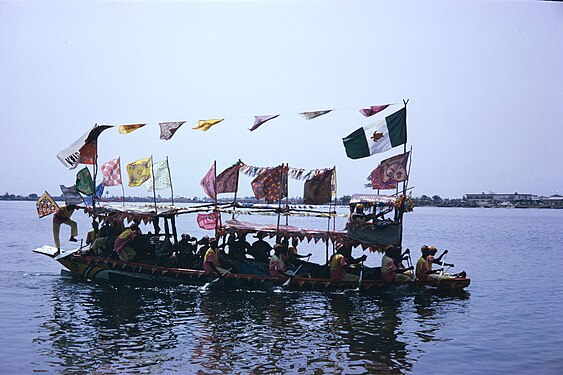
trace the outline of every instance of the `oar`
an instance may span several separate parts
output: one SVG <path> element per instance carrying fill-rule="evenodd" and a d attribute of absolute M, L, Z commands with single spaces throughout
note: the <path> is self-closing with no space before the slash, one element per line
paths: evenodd
<path fill-rule="evenodd" d="M 440 282 L 443 278 L 444 272 L 444 267 L 445 259 L 447 254 L 444 254 L 442 260 L 441 265 L 441 269 L 439 279 Z"/>
<path fill-rule="evenodd" d="M 360 270 L 358 286 L 358 292 L 361 288 L 361 286 L 363 275 L 363 263 L 362 261 L 360 266 L 361 266 Z"/>
<path fill-rule="evenodd" d="M 301 268 L 303 264 L 303 262 L 297 269 L 282 285 L 282 287 L 287 287 L 290 283 L 293 277 L 295 277 Z"/>
<path fill-rule="evenodd" d="M 221 279 L 221 278 L 232 270 L 232 268 L 229 269 L 225 271 L 225 272 L 215 279 L 210 282 L 207 283 L 203 285 L 202 290 L 206 290 L 207 288 Z"/>

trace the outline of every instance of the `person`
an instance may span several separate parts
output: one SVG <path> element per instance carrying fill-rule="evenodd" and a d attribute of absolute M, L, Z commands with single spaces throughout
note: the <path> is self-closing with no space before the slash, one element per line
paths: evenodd
<path fill-rule="evenodd" d="M 225 269 L 220 267 L 219 260 L 219 252 L 218 243 L 215 238 L 210 238 L 208 242 L 209 247 L 207 249 L 204 256 L 203 263 L 203 267 L 205 275 L 210 275 L 214 273 L 221 278 L 228 271 Z"/>
<path fill-rule="evenodd" d="M 385 254 L 382 259 L 381 268 L 381 276 L 383 281 L 391 283 L 392 282 L 406 282 L 412 279 L 404 273 L 413 269 L 413 267 L 403 268 L 398 268 L 395 262 L 395 258 L 400 258 L 400 251 L 393 245 L 389 244 L 384 248 Z"/>
<path fill-rule="evenodd" d="M 258 238 L 252 245 L 248 253 L 256 260 L 265 263 L 269 262 L 270 254 L 272 247 L 269 243 L 264 240 L 265 234 L 264 232 L 259 232 L 253 237 Z"/>
<path fill-rule="evenodd" d="M 359 281 L 359 276 L 346 272 L 346 269 L 350 267 L 351 264 L 346 259 L 360 262 L 366 259 L 365 255 L 357 259 L 357 260 L 351 257 L 351 245 L 345 245 L 342 243 L 337 243 L 337 251 L 331 258 L 329 262 L 330 264 L 330 277 L 331 281 L 338 282 L 354 282 Z"/>
<path fill-rule="evenodd" d="M 130 242 L 134 240 L 141 232 L 136 222 L 134 222 L 130 227 L 121 232 L 121 234 L 115 239 L 114 244 L 114 250 L 117 254 L 120 260 L 124 262 L 128 262 L 134 259 L 137 254 L 135 250 L 130 246 Z"/>
<path fill-rule="evenodd" d="M 298 247 L 299 241 L 297 238 L 293 238 L 291 246 L 288 249 L 288 258 L 290 262 L 294 265 L 298 264 L 302 262 L 301 259 L 306 258 L 308 258 L 312 256 L 312 252 L 305 255 L 302 255 L 298 254 L 297 245 Z"/>
<path fill-rule="evenodd" d="M 101 227 L 98 232 L 97 236 L 93 242 L 92 241 L 91 250 L 95 256 L 109 256 L 114 244 L 116 237 L 124 230 L 122 222 L 116 221 L 112 219 L 108 219 Z"/>
<path fill-rule="evenodd" d="M 450 279 L 458 277 L 461 278 L 466 278 L 465 270 L 458 274 L 445 273 L 443 268 L 436 269 L 432 269 L 432 265 L 435 263 L 440 264 L 442 257 L 448 252 L 446 249 L 440 257 L 434 259 L 434 256 L 437 252 L 437 247 L 424 245 L 421 248 L 421 256 L 418 260 L 416 266 L 416 276 L 418 280 L 425 281 L 436 281 L 443 278 Z M 453 264 L 443 263 L 444 266 L 453 267 Z"/>
<path fill-rule="evenodd" d="M 79 207 L 75 205 L 69 205 L 67 206 L 61 206 L 55 213 L 53 217 L 53 234 L 55 247 L 57 248 L 57 253 L 54 255 L 58 255 L 60 252 L 60 228 L 61 224 L 69 225 L 71 229 L 71 233 L 69 241 L 73 242 L 77 242 L 76 236 L 78 235 L 77 223 L 70 218 L 75 210 Z"/>
<path fill-rule="evenodd" d="M 269 265 L 269 275 L 277 277 L 284 277 L 289 278 L 292 276 L 287 272 L 287 268 L 285 263 L 287 259 L 287 248 L 280 243 L 276 243 L 273 248 L 274 250 L 274 255 L 270 258 Z"/>
<path fill-rule="evenodd" d="M 396 249 L 399 250 L 395 253 L 396 257 L 394 259 L 395 265 L 397 269 L 405 268 L 403 262 L 403 261 L 407 261 L 409 259 L 410 249 L 406 249 L 401 255 L 400 253 L 400 247 Z M 403 273 L 403 274 L 409 276 L 412 280 L 413 274 L 412 270 L 408 270 Z"/>
<path fill-rule="evenodd" d="M 237 239 L 233 242 L 229 244 L 229 255 L 232 259 L 237 260 L 242 260 L 246 259 L 246 254 L 251 250 L 251 246 L 246 240 L 246 233 L 237 233 Z"/>

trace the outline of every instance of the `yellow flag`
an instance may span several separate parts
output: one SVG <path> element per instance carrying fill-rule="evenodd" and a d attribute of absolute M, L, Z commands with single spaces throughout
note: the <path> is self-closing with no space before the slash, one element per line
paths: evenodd
<path fill-rule="evenodd" d="M 150 166 L 151 162 L 151 157 L 139 160 L 129 163 L 126 167 L 129 177 L 129 186 L 133 187 L 142 185 L 146 181 L 151 177 L 151 170 Z"/>
<path fill-rule="evenodd" d="M 225 119 L 212 119 L 208 120 L 199 120 L 197 126 L 192 129 L 196 130 L 199 130 L 206 131 L 214 125 L 224 120 Z"/>
<path fill-rule="evenodd" d="M 147 124 L 131 124 L 127 125 L 120 125 L 119 128 L 119 133 L 124 134 L 128 134 L 146 125 Z"/>

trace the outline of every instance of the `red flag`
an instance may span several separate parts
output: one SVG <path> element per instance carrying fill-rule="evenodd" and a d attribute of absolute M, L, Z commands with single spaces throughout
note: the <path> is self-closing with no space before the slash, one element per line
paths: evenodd
<path fill-rule="evenodd" d="M 310 179 L 305 181 L 304 188 L 304 204 L 322 204 L 331 202 L 332 198 L 332 181 L 333 169 L 329 169 L 331 170 L 326 170 L 318 174 Z"/>
<path fill-rule="evenodd" d="M 122 184 L 121 176 L 120 161 L 120 157 L 109 161 L 103 164 L 101 168 L 103 179 L 103 186 L 114 186 Z"/>
<path fill-rule="evenodd" d="M 218 225 L 220 217 L 220 213 L 218 212 L 211 212 L 213 213 L 205 214 L 198 214 L 197 219 L 198 224 L 200 228 L 207 230 L 215 230 Z"/>
<path fill-rule="evenodd" d="M 204 192 L 213 200 L 215 201 L 216 199 L 216 188 L 215 186 L 216 176 L 215 161 L 209 170 L 203 178 L 200 183 L 203 188 Z"/>
<path fill-rule="evenodd" d="M 381 190 L 394 189 L 397 187 L 397 183 L 393 182 L 390 182 L 384 183 L 381 174 L 381 165 L 377 165 L 379 166 L 371 172 L 371 185 L 373 190 L 377 189 Z"/>
<path fill-rule="evenodd" d="M 80 148 L 79 153 L 79 164 L 86 164 L 93 165 L 95 164 L 97 145 L 97 140 L 95 140 L 90 143 L 86 144 Z"/>
<path fill-rule="evenodd" d="M 216 194 L 225 193 L 231 193 L 237 191 L 239 171 L 242 166 L 238 163 L 226 169 L 217 176 L 216 181 Z"/>
<path fill-rule="evenodd" d="M 274 168 L 268 168 L 254 179 L 251 184 L 254 194 L 257 199 L 265 198 L 267 203 L 271 203 L 276 202 L 287 196 L 287 178 L 288 168 L 282 165 Z"/>
<path fill-rule="evenodd" d="M 406 168 L 407 163 L 410 152 L 409 152 L 392 157 L 384 160 L 380 163 L 381 167 L 381 176 L 384 183 L 395 183 L 399 182 L 404 181 L 408 178 Z"/>
<path fill-rule="evenodd" d="M 384 105 L 372 106 L 368 108 L 360 109 L 360 112 L 363 116 L 368 117 L 369 117 L 378 113 L 384 110 L 388 107 L 389 107 L 389 104 Z"/>

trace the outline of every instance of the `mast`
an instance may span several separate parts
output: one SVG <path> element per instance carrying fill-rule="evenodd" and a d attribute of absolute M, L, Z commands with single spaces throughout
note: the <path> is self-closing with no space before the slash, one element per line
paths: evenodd
<path fill-rule="evenodd" d="M 402 249 L 403 229 L 403 222 L 404 206 L 403 208 L 404 203 L 402 201 L 406 196 L 407 188 L 407 183 L 408 179 L 403 182 L 403 194 L 402 192 L 403 197 L 402 200 L 399 196 L 399 199 L 401 199 L 401 207 L 400 205 L 398 215 L 398 219 L 400 226 L 400 245 Z M 405 108 L 405 116 L 406 117 L 407 113 L 406 108 L 409 100 L 407 99 L 408 100 L 403 100 Z M 403 146 L 404 150 L 403 153 L 407 153 L 407 142 L 405 142 Z M 407 122 L 405 117 L 405 126 L 406 126 Z M 397 187 L 397 195 L 398 193 L 398 185 Z M 410 171 L 410 164 L 409 166 L 409 173 Z"/>
<path fill-rule="evenodd" d="M 97 139 L 93 142 L 95 142 L 94 153 L 93 176 L 94 190 L 92 197 L 92 208 L 93 212 L 95 212 L 96 190 L 96 182 L 98 166 L 97 164 L 98 162 L 98 152 Z M 97 122 L 94 127 L 95 129 L 97 126 Z"/>
<path fill-rule="evenodd" d="M 173 207 L 174 205 L 174 198 L 172 182 L 170 169 L 169 165 L 168 156 L 166 156 L 166 162 L 168 173 L 168 175 L 170 183 L 171 197 L 171 203 Z"/>
<path fill-rule="evenodd" d="M 154 168 L 153 161 L 153 157 L 151 154 L 151 168 L 152 182 L 153 198 L 155 210 L 155 214 L 157 214 L 157 209 L 156 192 L 155 185 Z"/>

